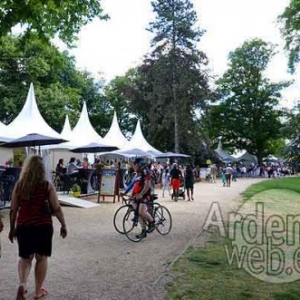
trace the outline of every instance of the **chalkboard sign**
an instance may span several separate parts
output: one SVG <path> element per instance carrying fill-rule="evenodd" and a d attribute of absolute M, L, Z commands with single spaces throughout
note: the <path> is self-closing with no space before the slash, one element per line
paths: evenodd
<path fill-rule="evenodd" d="M 119 196 L 119 170 L 117 169 L 102 169 L 100 172 L 100 182 L 99 187 L 98 202 L 98 204 L 101 196 L 103 197 L 103 202 L 105 197 L 113 197 L 113 202 L 115 202 L 115 196 L 118 196 L 118 201 L 120 201 Z"/>

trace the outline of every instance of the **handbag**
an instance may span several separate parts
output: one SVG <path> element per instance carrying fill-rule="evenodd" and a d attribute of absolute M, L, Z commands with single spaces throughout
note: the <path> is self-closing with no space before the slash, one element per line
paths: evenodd
<path fill-rule="evenodd" d="M 54 213 L 51 205 L 48 199 L 46 199 L 45 202 L 45 209 L 47 214 L 51 216 L 55 214 Z"/>

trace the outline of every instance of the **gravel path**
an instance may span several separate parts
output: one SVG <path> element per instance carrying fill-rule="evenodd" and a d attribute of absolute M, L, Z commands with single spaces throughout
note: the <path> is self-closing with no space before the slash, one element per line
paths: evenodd
<path fill-rule="evenodd" d="M 160 198 L 159 202 L 168 207 L 172 215 L 173 221 L 173 228 L 169 235 L 164 237 L 155 232 L 139 243 L 130 242 L 126 237 L 115 232 L 112 223 L 113 216 L 120 204 L 103 203 L 99 208 L 83 209 L 64 207 L 69 236 L 63 241 L 59 236 L 59 224 L 55 219 L 55 234 L 53 248 L 53 255 L 49 262 L 49 268 L 45 287 L 49 292 L 47 299 L 61 300 L 66 299 L 90 300 L 145 299 L 164 299 L 164 292 L 161 284 L 153 285 L 166 269 L 167 265 L 179 254 L 194 237 L 202 231 L 203 224 L 211 203 L 215 201 L 219 202 L 223 211 L 227 212 L 237 207 L 241 192 L 259 179 L 244 179 L 234 182 L 230 188 L 223 188 L 220 182 L 215 184 L 199 183 L 195 185 L 195 202 L 189 202 L 180 200 L 176 203 L 167 198 Z M 12 244 L 7 240 L 8 230 L 8 212 L 4 212 L 5 230 L 1 233 L 2 251 L 2 258 L 0 262 L 0 300 L 13 300 L 18 286 L 17 265 L 17 243 Z M 34 288 L 33 272 L 31 272 L 28 285 L 29 299 L 31 299 Z M 157 190 L 158 194 L 161 195 L 161 191 Z"/>

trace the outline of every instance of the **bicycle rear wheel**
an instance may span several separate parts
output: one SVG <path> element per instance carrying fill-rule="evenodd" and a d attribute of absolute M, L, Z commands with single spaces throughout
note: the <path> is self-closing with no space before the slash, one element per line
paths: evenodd
<path fill-rule="evenodd" d="M 116 211 L 114 215 L 113 222 L 114 227 L 118 233 L 123 234 L 124 234 L 123 225 L 123 220 L 126 213 L 129 209 L 129 207 L 128 205 L 124 205 L 120 207 L 119 207 L 117 211 Z"/>
<path fill-rule="evenodd" d="M 136 219 L 136 215 L 134 210 L 133 209 L 129 209 L 125 215 L 123 219 L 123 231 L 127 238 L 132 241 L 134 242 L 138 242 L 142 240 L 144 238 L 142 237 L 138 237 L 138 235 L 140 235 L 142 231 L 142 228 L 140 224 Z"/>
<path fill-rule="evenodd" d="M 171 231 L 172 227 L 172 219 L 171 215 L 169 211 L 166 207 L 160 205 L 155 208 L 155 215 L 154 213 L 155 220 L 155 224 L 156 230 L 162 235 L 166 235 Z"/>

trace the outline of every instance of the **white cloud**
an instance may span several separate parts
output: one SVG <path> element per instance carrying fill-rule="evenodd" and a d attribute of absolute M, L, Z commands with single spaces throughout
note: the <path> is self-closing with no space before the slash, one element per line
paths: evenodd
<path fill-rule="evenodd" d="M 200 27 L 207 31 L 199 44 L 199 48 L 206 52 L 210 60 L 210 66 L 215 74 L 220 75 L 227 69 L 227 59 L 229 52 L 242 45 L 245 40 L 258 37 L 278 45 L 279 54 L 274 58 L 268 70 L 268 76 L 275 81 L 295 79 L 295 84 L 283 93 L 287 101 L 284 105 L 291 106 L 298 98 L 298 89 L 300 85 L 297 74 L 292 76 L 287 73 L 287 57 L 283 50 L 284 43 L 281 37 L 276 19 L 288 4 L 290 0 L 194 0 L 195 8 L 198 14 Z M 150 48 L 151 35 L 146 30 L 150 21 L 154 19 L 150 1 L 142 0 L 106 0 L 102 2 L 105 11 L 112 18 L 107 22 L 96 20 L 84 28 L 79 36 L 78 48 L 70 52 L 76 57 L 78 68 L 85 69 L 97 75 L 100 71 L 108 81 L 115 76 L 124 74 L 129 68 L 137 65 Z"/>

